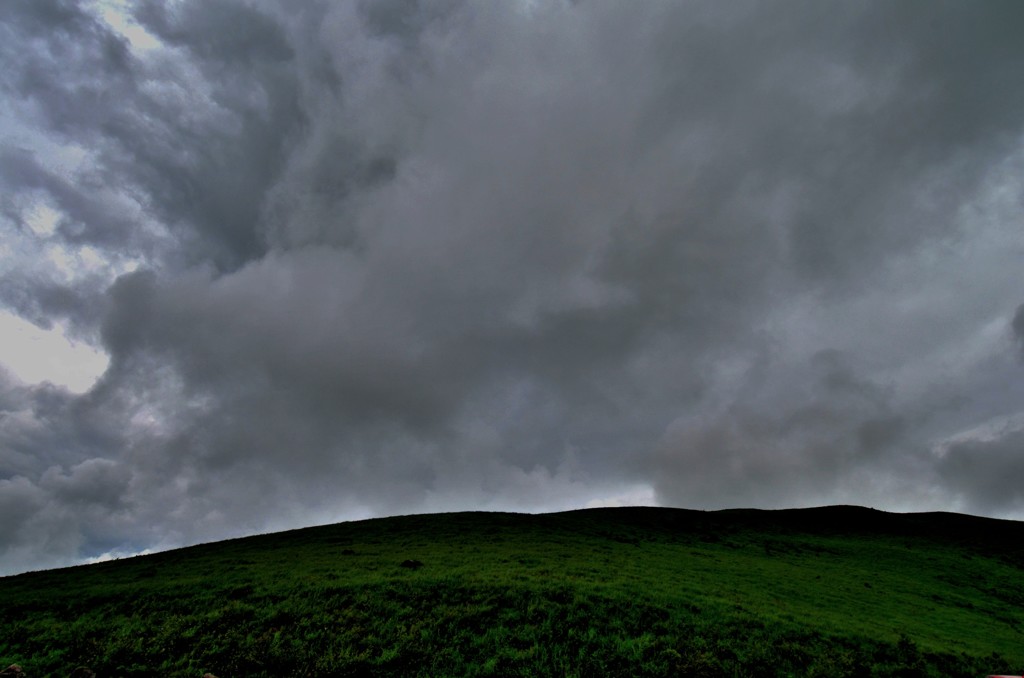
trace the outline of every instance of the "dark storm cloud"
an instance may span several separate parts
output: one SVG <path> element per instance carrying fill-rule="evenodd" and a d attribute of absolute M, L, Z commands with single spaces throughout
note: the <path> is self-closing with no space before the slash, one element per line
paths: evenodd
<path fill-rule="evenodd" d="M 357 515 L 463 507 L 545 509 L 608 500 L 646 486 L 653 500 L 692 507 L 842 502 L 929 508 L 936 495 L 994 513 L 1020 506 L 979 500 L 994 475 L 961 473 L 967 440 L 936 456 L 936 446 L 984 422 L 1023 410 L 1024 396 L 1006 352 L 1006 313 L 1021 297 L 1009 280 L 1021 162 L 1024 48 L 1016 36 L 1023 14 L 1017 3 L 878 3 L 824 7 L 820 3 L 414 2 L 144 2 L 134 4 L 134 19 L 161 43 L 142 52 L 83 4 L 12 2 L 3 7 L 6 120 L 37 135 L 0 152 L 1 213 L 29 252 L 34 205 L 41 200 L 61 215 L 46 244 L 99 250 L 111 266 L 72 281 L 18 268 L 0 277 L 3 304 L 41 325 L 66 319 L 110 354 L 110 368 L 90 392 L 79 397 L 50 387 L 5 383 L 0 502 L 13 507 L 4 545 L 16 567 Z M 45 522 L 56 541 L 36 544 L 30 535 Z M 1003 451 L 990 451 L 994 466 L 1014 471 Z M 1023 342 L 1019 310 L 1011 322 L 1015 341 Z"/>
<path fill-rule="evenodd" d="M 122 545 L 132 539 L 133 521 L 121 521 L 129 507 L 126 502 L 132 469 L 118 460 L 107 456 L 123 446 L 124 440 L 115 417 L 104 417 L 89 396 L 79 398 L 51 385 L 27 387 L 16 384 L 0 369 L 0 507 L 3 517 L 0 532 L 0 550 L 3 554 L 3 568 L 6 572 L 68 564 L 83 556 L 98 554 L 96 547 L 101 544 Z"/>
<path fill-rule="evenodd" d="M 1021 304 L 1016 310 L 1011 323 L 1011 327 L 1015 341 L 1019 346 L 1023 357 L 1024 355 L 1024 304 Z"/>
<path fill-rule="evenodd" d="M 170 8 L 166 3 L 147 1 L 139 3 L 135 16 L 147 28 L 167 43 L 185 48 L 199 59 L 199 66 L 208 68 L 224 64 L 239 64 L 249 67 L 262 63 L 287 62 L 295 56 L 281 28 L 268 17 L 245 3 L 225 1 L 205 6 L 187 3 Z"/>
<path fill-rule="evenodd" d="M 756 505 L 819 504 L 851 494 L 864 503 L 875 498 L 871 487 L 857 487 L 865 481 L 863 473 L 885 467 L 889 455 L 907 443 L 905 435 L 910 423 L 906 416 L 895 412 L 885 388 L 856 376 L 841 353 L 826 350 L 812 357 L 805 367 L 787 367 L 788 383 L 763 376 L 746 381 L 745 390 L 723 411 L 679 420 L 669 430 L 652 461 L 656 490 L 670 503 L 690 503 L 721 508 L 734 504 L 738 496 Z M 778 393 L 779 383 L 792 392 Z M 809 390 L 799 392 L 805 382 Z"/>
<path fill-rule="evenodd" d="M 1019 509 L 1024 503 L 1024 486 L 1020 483 L 1024 475 L 1024 431 L 1005 431 L 990 439 L 968 440 L 951 445 L 937 466 L 938 472 L 950 490 L 965 498 L 965 502 L 974 512 L 989 513 Z"/>

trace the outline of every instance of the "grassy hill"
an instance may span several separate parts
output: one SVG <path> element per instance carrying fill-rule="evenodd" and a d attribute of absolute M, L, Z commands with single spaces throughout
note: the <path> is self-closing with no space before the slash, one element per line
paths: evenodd
<path fill-rule="evenodd" d="M 544 515 L 461 513 L 378 519 L 233 540 L 107 563 L 0 578 L 0 664 L 19 663 L 28 676 L 63 675 L 84 664 L 101 676 L 202 675 L 206 670 L 220 676 L 381 675 L 467 675 L 918 676 L 1024 672 L 1024 524 L 951 514 L 890 514 L 851 506 L 801 510 L 704 512 L 656 508 L 596 509 Z"/>

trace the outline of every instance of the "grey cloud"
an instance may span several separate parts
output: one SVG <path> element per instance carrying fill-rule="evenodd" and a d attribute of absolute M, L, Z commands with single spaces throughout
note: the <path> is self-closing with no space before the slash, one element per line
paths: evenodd
<path fill-rule="evenodd" d="M 129 53 L 126 43 L 95 16 L 75 5 L 61 5 L 59 29 L 40 34 L 43 48 L 21 49 L 21 30 L 28 31 L 47 16 L 32 8 L 34 2 L 8 5 L 9 52 L 5 61 L 13 66 L 3 84 L 11 98 L 28 101 L 45 116 L 48 128 L 70 143 L 80 143 L 95 153 L 95 164 L 74 180 L 88 183 L 79 189 L 23 159 L 16 168 L 9 148 L 5 154 L 11 191 L 24 190 L 28 181 L 49 191 L 76 217 L 63 236 L 154 256 L 130 240 L 144 232 L 137 224 L 128 228 L 110 211 L 117 208 L 103 192 L 121 191 L 136 199 L 187 245 L 182 254 L 193 263 L 210 256 L 219 266 L 232 267 L 264 252 L 258 226 L 260 199 L 284 161 L 284 149 L 304 121 L 296 105 L 295 76 L 289 65 L 290 52 L 277 27 L 256 11 L 241 4 L 219 3 L 215 10 L 201 13 L 232 29 L 203 22 L 189 3 L 183 4 L 181 17 L 170 17 L 156 5 L 144 7 L 139 17 L 162 38 L 196 56 L 197 76 L 185 60 L 140 61 Z M 215 36 L 236 35 L 237 44 L 211 39 Z"/>
<path fill-rule="evenodd" d="M 371 34 L 397 39 L 411 47 L 431 22 L 451 15 L 464 4 L 461 0 L 446 0 L 442 2 L 421 2 L 417 0 L 361 0 L 358 4 L 359 16 Z"/>
<path fill-rule="evenodd" d="M 138 226 L 118 211 L 118 206 L 96 199 L 103 178 L 95 175 L 70 180 L 56 171 L 46 168 L 28 150 L 7 148 L 0 150 L 0 178 L 14 195 L 21 193 L 41 192 L 51 199 L 55 206 L 61 210 L 64 216 L 56 227 L 58 237 L 72 244 L 91 244 L 115 251 L 124 250 L 152 255 L 152 246 L 140 237 Z M 15 205 L 7 205 L 7 212 L 25 228 L 20 212 Z"/>
<path fill-rule="evenodd" d="M 856 437 L 862 453 L 873 455 L 888 449 L 893 449 L 901 440 L 908 427 L 904 417 L 897 415 L 889 415 L 865 420 L 857 427 Z"/>
<path fill-rule="evenodd" d="M 1023 356 L 1024 354 L 1024 303 L 1017 308 L 1011 322 L 1011 327 L 1015 340 L 1019 345 Z"/>
<path fill-rule="evenodd" d="M 103 407 L 88 397 L 77 397 L 60 388 L 47 384 L 31 387 L 16 384 L 11 378 L 0 385 L 3 390 L 3 399 L 0 410 L 3 426 L 0 432 L 0 477 L 9 479 L 20 475 L 37 480 L 48 468 L 72 466 L 91 458 L 100 459 L 121 447 L 123 443 L 118 419 L 107 417 Z"/>
<path fill-rule="evenodd" d="M 54 327 L 54 320 L 69 319 L 73 337 L 76 333 L 91 337 L 95 329 L 95 320 L 102 307 L 107 280 L 97 276 L 80 281 L 75 285 L 62 284 L 49 280 L 27 279 L 23 276 L 9 275 L 0 276 L 0 295 L 8 307 L 38 326 L 48 330 Z"/>
<path fill-rule="evenodd" d="M 41 476 L 40 486 L 54 494 L 59 500 L 75 505 L 95 505 L 103 508 L 116 510 L 122 506 L 122 498 L 127 488 L 130 477 L 129 470 L 111 460 L 94 458 L 81 462 L 65 473 L 53 466 Z"/>
<path fill-rule="evenodd" d="M 969 440 L 951 445 L 935 468 L 944 485 L 956 496 L 963 499 L 969 510 L 985 513 L 1019 510 L 1024 503 L 1024 487 L 1020 484 L 1024 474 L 1024 432 L 1018 430 L 1004 433 L 990 439 Z"/>
<path fill-rule="evenodd" d="M 173 6 L 150 0 L 138 4 L 135 15 L 143 25 L 167 43 L 185 48 L 196 55 L 201 66 L 211 67 L 215 64 L 241 65 L 250 68 L 257 62 L 289 62 L 295 55 L 280 26 L 269 17 L 246 3 L 227 1 L 202 6 L 190 3 Z"/>
<path fill-rule="evenodd" d="M 830 349 L 813 357 L 806 368 L 786 366 L 787 382 L 781 382 L 788 392 L 779 393 L 780 382 L 765 379 L 765 372 L 744 379 L 741 392 L 726 410 L 684 418 L 672 425 L 646 462 L 650 466 L 655 488 L 664 502 L 675 505 L 728 507 L 740 500 L 756 506 L 775 507 L 815 504 L 858 491 L 864 503 L 876 497 L 867 485 L 890 472 L 891 457 L 913 441 L 907 435 L 913 420 L 895 410 L 890 397 L 880 385 L 855 376 L 846 357 Z"/>
<path fill-rule="evenodd" d="M 35 105 L 34 113 L 44 118 L 52 129 L 63 134 L 91 136 L 132 86 L 131 61 L 126 41 L 106 30 L 99 20 L 79 3 L 56 0 L 11 0 L 0 11 L 0 30 L 5 37 L 3 49 L 5 72 L 0 82 L 10 97 L 30 99 Z"/>
<path fill-rule="evenodd" d="M 45 502 L 41 492 L 24 477 L 0 480 L 0 505 L 3 509 L 4 520 L 3 525 L 4 529 L 0 533 L 3 537 L 2 545 L 5 555 L 9 557 L 10 551 L 18 545 L 25 544 L 35 548 L 45 555 L 45 549 L 39 548 L 39 539 L 30 533 L 29 524 L 45 507 Z"/>
<path fill-rule="evenodd" d="M 922 450 L 951 434 L 948 402 L 965 402 L 956 420 L 965 427 L 1024 408 L 1015 391 L 1000 412 L 987 396 L 1002 369 L 992 327 L 1005 328 L 1006 288 L 983 274 L 1008 239 L 996 205 L 1019 154 L 1022 44 L 1012 36 L 1017 4 L 871 4 L 824 8 L 818 3 L 650 3 L 638 8 L 615 2 L 466 3 L 450 1 L 136 3 L 135 18 L 164 44 L 138 54 L 98 18 L 71 4 L 7 4 L 6 94 L 23 103 L 18 120 L 48 138 L 85 148 L 86 161 L 63 174 L 40 149 L 7 147 L 0 156 L 3 216 L 28 239 L 23 197 L 43 193 L 65 216 L 53 238 L 138 264 L 135 272 L 71 286 L 16 272 L 0 279 L 2 303 L 39 323 L 71 317 L 83 337 L 95 332 L 112 361 L 107 374 L 84 396 L 10 384 L 12 414 L 1 423 L 5 491 L 27 508 L 19 526 L 46 519 L 67 539 L 49 547 L 15 539 L 9 548 L 89 555 L 117 546 L 177 543 L 345 515 L 473 506 L 528 507 L 562 493 L 586 500 L 621 486 L 650 486 L 661 502 L 704 507 L 874 501 L 925 476 L 918 506 L 944 487 L 974 498 L 987 480 L 954 482 L 960 451 L 939 464 Z M 1016 504 L 973 503 L 984 510 L 1011 510 Z M 72 517 L 84 505 L 95 530 Z M 947 284 L 956 268 L 971 284 Z"/>
<path fill-rule="evenodd" d="M 136 273 L 121 278 L 112 288 L 112 309 L 104 325 L 103 336 L 115 363 L 113 370 L 130 367 L 133 359 L 153 357 L 174 363 L 188 384 L 202 390 L 251 384 L 252 388 L 282 388 L 314 409 L 319 401 L 333 403 L 335 417 L 359 419 L 381 415 L 416 423 L 452 399 L 445 393 L 458 385 L 459 373 L 438 364 L 430 346 L 419 347 L 405 342 L 411 337 L 401 318 L 387 319 L 362 306 L 345 284 L 358 285 L 359 271 L 346 272 L 346 260 L 329 251 L 310 250 L 250 266 L 228 279 L 213 280 L 200 274 L 162 286 L 152 273 Z"/>
<path fill-rule="evenodd" d="M 0 552 L 0 571 L 5 574 L 28 569 L 72 564 L 84 557 L 99 555 L 104 544 L 126 544 L 133 538 L 132 520 L 123 520 L 129 498 L 128 482 L 132 471 L 119 459 L 108 458 L 123 447 L 123 422 L 111 416 L 87 396 L 79 398 L 53 386 L 24 387 L 7 378 L 0 378 Z"/>

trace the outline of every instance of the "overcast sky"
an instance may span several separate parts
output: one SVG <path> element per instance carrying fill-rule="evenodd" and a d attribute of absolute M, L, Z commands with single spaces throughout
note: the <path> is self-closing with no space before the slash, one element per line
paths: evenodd
<path fill-rule="evenodd" d="M 942 510 L 1024 519 L 1024 2 L 901 2 L 577 0 L 2 0 L 0 15 L 0 575 L 297 526 L 382 515 L 470 509 L 538 512 L 597 505 L 648 504 L 705 509 L 856 504 L 897 511 Z"/>

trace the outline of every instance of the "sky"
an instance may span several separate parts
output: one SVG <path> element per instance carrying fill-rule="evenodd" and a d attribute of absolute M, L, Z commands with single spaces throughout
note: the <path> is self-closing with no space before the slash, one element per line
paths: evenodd
<path fill-rule="evenodd" d="M 671 0 L 3 0 L 0 17 L 0 575 L 79 563 L 236 536 L 375 516 L 459 510 L 543 511 L 635 504 L 707 509 L 855 504 L 893 511 L 952 511 L 1024 520 L 1024 4 L 1015 0 L 866 2 Z"/>

